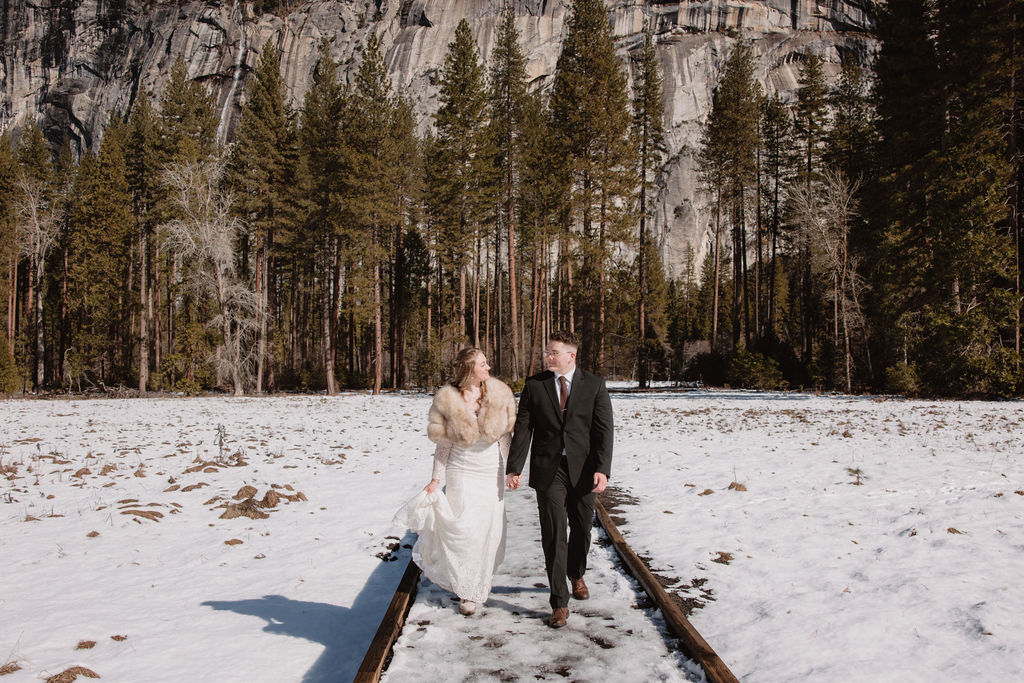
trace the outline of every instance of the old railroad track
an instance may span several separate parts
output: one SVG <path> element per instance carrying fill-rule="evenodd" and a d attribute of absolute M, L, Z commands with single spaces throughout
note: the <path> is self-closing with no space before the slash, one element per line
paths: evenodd
<path fill-rule="evenodd" d="M 421 577 L 419 569 L 411 560 L 360 666 L 355 683 L 436 679 L 453 680 L 622 680 L 627 681 L 670 680 L 722 683 L 737 682 L 736 677 L 686 617 L 682 610 L 625 540 L 613 520 L 600 496 L 595 513 L 601 528 L 592 549 L 588 578 L 592 596 L 590 602 L 570 604 L 569 627 L 552 633 L 543 623 L 548 610 L 533 492 L 507 496 L 509 528 L 507 550 L 489 602 L 472 618 L 461 617 L 451 596 Z"/>

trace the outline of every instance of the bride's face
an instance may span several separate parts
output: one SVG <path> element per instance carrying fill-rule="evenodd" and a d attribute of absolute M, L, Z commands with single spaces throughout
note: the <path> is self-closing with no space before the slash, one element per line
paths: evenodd
<path fill-rule="evenodd" d="M 477 357 L 473 372 L 473 378 L 479 382 L 482 382 L 488 379 L 490 367 L 484 354 L 480 353 Z"/>

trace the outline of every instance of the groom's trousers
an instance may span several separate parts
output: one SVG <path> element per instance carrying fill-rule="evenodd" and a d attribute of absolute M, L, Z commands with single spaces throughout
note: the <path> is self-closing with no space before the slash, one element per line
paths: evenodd
<path fill-rule="evenodd" d="M 545 490 L 536 490 L 546 571 L 550 588 L 550 604 L 552 608 L 567 607 L 570 595 L 568 579 L 582 578 L 586 572 L 596 494 L 592 492 L 593 480 L 583 476 L 576 487 L 572 485 L 565 459 L 550 485 Z"/>

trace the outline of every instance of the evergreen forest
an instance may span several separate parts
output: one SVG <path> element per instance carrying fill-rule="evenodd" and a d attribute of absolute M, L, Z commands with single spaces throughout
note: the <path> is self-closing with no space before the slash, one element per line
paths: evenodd
<path fill-rule="evenodd" d="M 420 125 L 410 101 L 391 84 L 378 40 L 371 35 L 352 74 L 333 61 L 325 41 L 303 102 L 289 105 L 276 47 L 264 45 L 230 144 L 220 144 L 217 109 L 203 84 L 190 80 L 179 56 L 164 92 L 139 92 L 128 111 L 113 112 L 99 145 L 76 158 L 68 142 L 55 150 L 33 122 L 0 137 L 0 303 L 5 325 L 0 351 L 0 392 L 83 391 L 266 392 L 372 390 L 438 386 L 458 348 L 474 344 L 485 351 L 495 374 L 515 385 L 542 368 L 541 350 L 550 331 L 570 328 L 581 338 L 579 364 L 609 377 L 768 389 L 793 388 L 940 396 L 1015 396 L 1024 392 L 1021 346 L 1022 183 L 1024 179 L 1024 45 L 1019 1 L 890 0 L 880 7 L 872 64 L 844 63 L 836 80 L 814 54 L 800 54 L 797 101 L 785 102 L 758 83 L 750 44 L 734 39 L 694 156 L 701 186 L 714 209 L 705 249 L 690 251 L 684 263 L 662 264 L 653 217 L 666 150 L 656 35 L 618 57 L 603 0 L 574 0 L 553 82 L 542 92 L 530 87 L 512 11 L 505 9 L 494 54 L 484 64 L 467 22 L 460 23 L 438 76 L 439 106 L 428 126 Z"/>

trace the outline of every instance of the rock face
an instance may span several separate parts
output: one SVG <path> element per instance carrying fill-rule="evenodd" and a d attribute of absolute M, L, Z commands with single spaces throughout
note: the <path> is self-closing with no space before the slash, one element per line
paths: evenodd
<path fill-rule="evenodd" d="M 4 0 L 0 41 L 0 129 L 16 129 L 32 116 L 55 144 L 67 134 L 80 151 L 98 142 L 111 114 L 126 112 L 141 88 L 160 94 L 178 54 L 185 58 L 190 76 L 208 85 L 221 111 L 221 140 L 231 140 L 247 80 L 266 41 L 274 41 L 282 53 L 282 69 L 293 105 L 298 108 L 306 91 L 321 39 L 331 40 L 331 51 L 348 77 L 358 68 L 361 47 L 371 30 L 381 38 L 395 88 L 413 96 L 422 131 L 428 128 L 437 105 L 437 76 L 459 20 L 468 19 L 484 60 L 489 59 L 503 7 L 502 0 L 360 0 L 308 0 L 284 15 L 255 14 L 251 2 L 173 2 L 149 0 Z M 655 27 L 664 82 L 665 121 L 669 151 L 660 183 L 655 230 L 668 272 L 679 274 L 687 247 L 693 247 L 697 264 L 703 256 L 709 220 L 708 199 L 697 187 L 694 156 L 715 87 L 732 46 L 740 38 L 751 41 L 761 82 L 768 93 L 778 92 L 789 102 L 795 98 L 800 55 L 813 53 L 825 59 L 826 73 L 834 77 L 843 58 L 867 64 L 874 49 L 872 0 L 680 0 L 674 3 L 645 0 L 605 0 L 619 51 L 627 65 L 629 52 L 642 44 L 645 22 Z M 517 0 L 513 5 L 533 87 L 548 88 L 552 81 L 568 14 L 568 0 Z"/>

